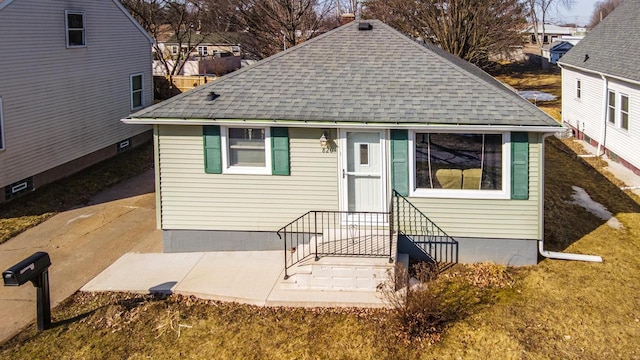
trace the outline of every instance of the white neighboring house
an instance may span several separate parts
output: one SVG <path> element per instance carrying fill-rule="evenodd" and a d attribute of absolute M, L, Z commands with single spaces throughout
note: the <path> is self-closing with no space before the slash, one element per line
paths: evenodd
<path fill-rule="evenodd" d="M 120 119 L 153 103 L 151 64 L 151 38 L 129 14 L 117 0 L 90 1 L 86 0 L 51 1 L 47 0 L 0 0 L 0 33 L 8 36 L 0 36 L 0 203 L 78 171 L 129 148 L 142 144 L 151 138 L 149 126 L 133 126 L 121 124 Z M 38 49 L 37 55 L 32 54 L 33 49 Z"/>
<path fill-rule="evenodd" d="M 542 56 L 546 59 L 552 64 L 556 64 L 559 59 L 563 57 L 574 45 L 570 42 L 566 41 L 556 41 L 549 45 L 545 45 L 542 50 Z"/>
<path fill-rule="evenodd" d="M 640 175 L 640 37 L 630 35 L 640 31 L 640 0 L 626 0 L 559 61 L 562 71 L 562 112 L 563 122 L 573 128 L 575 136 L 595 146 L 612 159 L 621 163 Z"/>

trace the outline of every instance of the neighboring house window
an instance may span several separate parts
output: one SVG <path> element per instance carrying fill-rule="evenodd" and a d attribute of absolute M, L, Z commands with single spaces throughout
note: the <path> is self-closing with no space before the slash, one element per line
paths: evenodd
<path fill-rule="evenodd" d="M 240 51 L 240 47 L 238 46 L 232 46 L 232 52 L 237 53 L 241 52 Z"/>
<path fill-rule="evenodd" d="M 576 82 L 576 97 L 577 99 L 581 99 L 581 79 L 577 79 Z"/>
<path fill-rule="evenodd" d="M 177 45 L 173 45 L 171 48 L 171 51 L 172 55 L 177 55 L 178 53 L 178 47 Z"/>
<path fill-rule="evenodd" d="M 143 74 L 136 74 L 130 76 L 131 100 L 131 109 L 134 110 L 143 107 L 144 103 L 143 84 Z"/>
<path fill-rule="evenodd" d="M 608 122 L 612 124 L 615 124 L 615 116 L 616 110 L 615 112 L 616 104 L 616 93 L 613 91 L 609 90 L 608 95 Z"/>
<path fill-rule="evenodd" d="M 508 170 L 506 170 L 510 155 L 507 147 L 509 140 L 509 134 L 473 134 L 451 133 L 432 133 L 414 132 L 413 137 L 413 146 L 410 146 L 410 154 L 413 165 L 410 177 L 414 196 L 468 197 L 487 198 L 508 196 Z"/>
<path fill-rule="evenodd" d="M 0 150 L 4 150 L 5 149 L 4 134 L 3 121 L 2 102 L 2 98 L 0 98 Z"/>
<path fill-rule="evenodd" d="M 66 39 L 68 48 L 75 47 L 82 47 L 86 46 L 85 18 L 85 11 L 78 11 L 66 10 L 65 13 Z"/>
<path fill-rule="evenodd" d="M 223 157 L 223 172 L 234 173 L 246 173 L 267 174 L 271 174 L 271 156 L 270 145 L 270 128 L 241 128 L 229 127 L 223 129 L 222 139 Z"/>
<path fill-rule="evenodd" d="M 621 94 L 620 99 L 620 127 L 623 129 L 628 130 L 629 124 L 629 99 L 628 95 Z"/>
<path fill-rule="evenodd" d="M 201 56 L 207 56 L 208 54 L 208 47 L 206 46 L 198 46 L 197 51 L 198 49 L 198 54 Z"/>

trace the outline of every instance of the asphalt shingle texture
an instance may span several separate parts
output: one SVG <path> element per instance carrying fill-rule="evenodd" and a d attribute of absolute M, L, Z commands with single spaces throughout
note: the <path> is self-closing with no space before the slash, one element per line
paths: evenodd
<path fill-rule="evenodd" d="M 626 0 L 620 5 L 589 33 L 561 59 L 560 63 L 593 71 L 616 76 L 640 82 L 640 37 L 638 33 L 640 29 L 640 0 Z"/>
<path fill-rule="evenodd" d="M 351 23 L 215 81 L 133 114 L 130 118 L 205 119 L 285 120 L 353 122 L 405 124 L 417 123 L 475 125 L 553 126 L 559 124 L 508 88 L 478 68 L 431 45 L 421 45 L 378 20 L 368 20 L 373 29 L 365 31 L 358 30 L 358 22 Z M 214 100 L 207 100 L 211 91 L 220 96 Z"/>

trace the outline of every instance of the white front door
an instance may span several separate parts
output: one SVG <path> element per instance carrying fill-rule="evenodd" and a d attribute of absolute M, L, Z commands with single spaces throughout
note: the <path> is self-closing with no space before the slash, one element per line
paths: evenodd
<path fill-rule="evenodd" d="M 346 150 L 343 154 L 343 164 L 342 175 L 344 194 L 344 204 L 343 209 L 350 211 L 369 212 L 386 212 L 384 204 L 384 146 L 382 132 L 378 131 L 353 131 L 345 130 L 343 134 L 343 145 Z"/>

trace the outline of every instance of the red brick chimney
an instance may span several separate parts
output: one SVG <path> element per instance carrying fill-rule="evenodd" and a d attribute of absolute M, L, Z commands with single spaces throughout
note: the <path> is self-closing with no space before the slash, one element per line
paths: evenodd
<path fill-rule="evenodd" d="M 342 14 L 341 17 L 340 21 L 341 25 L 345 25 L 346 24 L 354 21 L 355 19 L 355 14 L 349 13 L 344 13 L 346 14 Z"/>

